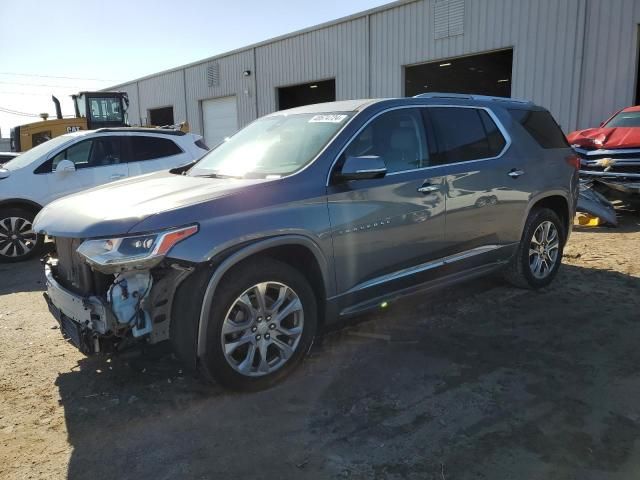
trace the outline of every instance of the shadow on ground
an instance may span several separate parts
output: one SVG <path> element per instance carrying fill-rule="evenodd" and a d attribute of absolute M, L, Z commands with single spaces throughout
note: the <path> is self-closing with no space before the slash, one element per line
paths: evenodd
<path fill-rule="evenodd" d="M 15 264 L 9 263 L 6 264 L 0 263 L 0 296 L 20 292 L 45 291 L 45 280 L 43 272 L 43 268 L 39 260 L 34 259 L 28 261 Z"/>
<path fill-rule="evenodd" d="M 75 371 L 61 374 L 57 381 L 73 451 L 68 470 L 69 479 L 280 478 L 488 479 L 505 478 L 587 479 L 632 478 L 640 471 L 640 453 L 634 443 L 640 438 L 640 377 L 637 370 L 640 363 L 640 279 L 607 271 L 565 266 L 551 288 L 542 292 L 517 291 L 492 278 L 458 286 L 443 293 L 409 298 L 354 325 L 326 335 L 300 369 L 276 388 L 255 394 L 232 394 L 184 373 L 170 355 L 156 352 L 150 357 L 85 359 Z"/>

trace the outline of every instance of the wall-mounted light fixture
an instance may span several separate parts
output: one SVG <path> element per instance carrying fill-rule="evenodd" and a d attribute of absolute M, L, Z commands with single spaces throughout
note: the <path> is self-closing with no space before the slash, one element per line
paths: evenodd
<path fill-rule="evenodd" d="M 452 65 L 450 64 L 452 63 L 449 62 L 445 63 L 439 64 L 439 67 L 447 67 Z"/>
<path fill-rule="evenodd" d="M 313 89 L 318 88 L 318 85 L 314 84 L 312 86 L 311 84 L 309 88 Z"/>
<path fill-rule="evenodd" d="M 243 76 L 247 77 L 251 75 L 251 71 L 250 70 L 246 70 L 244 71 L 243 72 Z"/>

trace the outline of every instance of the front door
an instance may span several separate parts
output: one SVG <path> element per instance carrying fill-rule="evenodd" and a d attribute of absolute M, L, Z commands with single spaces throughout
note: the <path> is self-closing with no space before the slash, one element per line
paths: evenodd
<path fill-rule="evenodd" d="M 51 172 L 46 174 L 49 188 L 49 196 L 47 203 L 59 197 L 128 177 L 128 166 L 122 154 L 121 137 L 117 136 L 101 136 L 78 142 L 55 155 L 52 160 L 51 167 Z M 63 160 L 69 160 L 75 164 L 75 171 L 56 171 L 56 166 Z"/>
<path fill-rule="evenodd" d="M 438 257 L 444 245 L 445 203 L 442 172 L 439 168 L 427 168 L 429 159 L 422 117 L 417 108 L 401 108 L 384 113 L 372 121 L 353 138 L 336 163 L 328 190 L 328 203 L 333 241 L 338 298 L 338 308 L 381 300 L 390 292 L 410 287 L 425 280 L 429 270 L 428 264 Z M 348 156 L 379 156 L 385 161 L 387 172 L 384 178 L 341 182 L 334 176 Z"/>

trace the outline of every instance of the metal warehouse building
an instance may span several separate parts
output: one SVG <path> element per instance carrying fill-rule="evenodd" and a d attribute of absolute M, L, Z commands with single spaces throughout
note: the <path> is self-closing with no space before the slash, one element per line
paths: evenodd
<path fill-rule="evenodd" d="M 471 92 L 529 99 L 548 108 L 566 131 L 597 125 L 615 110 L 638 102 L 638 59 L 640 0 L 417 0 L 397 2 L 180 67 L 109 88 L 127 92 L 130 100 L 129 121 L 132 125 L 151 123 L 157 125 L 188 121 L 192 131 L 203 134 L 210 147 L 258 117 L 280 109 L 315 102 L 361 98 L 409 96 L 428 91 Z"/>

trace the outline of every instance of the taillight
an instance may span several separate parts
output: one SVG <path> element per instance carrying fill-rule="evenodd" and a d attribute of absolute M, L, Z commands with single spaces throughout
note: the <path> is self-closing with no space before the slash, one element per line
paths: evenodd
<path fill-rule="evenodd" d="M 572 154 L 565 157 L 565 161 L 570 165 L 576 169 L 579 170 L 581 166 L 581 160 L 579 155 L 575 154 Z"/>

